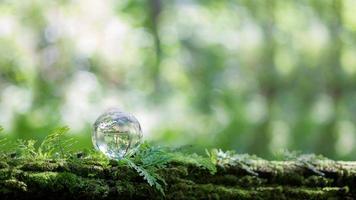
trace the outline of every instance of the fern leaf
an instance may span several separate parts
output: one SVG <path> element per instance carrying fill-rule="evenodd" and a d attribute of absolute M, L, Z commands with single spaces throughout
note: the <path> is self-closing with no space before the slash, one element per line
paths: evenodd
<path fill-rule="evenodd" d="M 132 161 L 129 159 L 125 159 L 125 160 L 131 168 L 135 169 L 138 173 L 141 176 L 147 181 L 150 186 L 155 186 L 156 189 L 164 195 L 164 191 L 162 185 L 157 181 L 159 180 L 165 184 L 165 181 L 161 181 L 163 180 L 155 171 L 146 169 L 144 167 L 137 165 Z"/>
<path fill-rule="evenodd" d="M 8 142 L 7 138 L 2 138 L 4 139 L 0 139 L 0 146 L 1 150 L 3 150 L 5 146 L 6 146 Z"/>
<path fill-rule="evenodd" d="M 36 141 L 34 140 L 23 140 L 19 139 L 18 141 L 17 139 L 17 147 L 18 145 L 17 151 L 17 155 L 22 158 L 35 158 L 38 154 L 35 148 L 35 145 Z"/>
<path fill-rule="evenodd" d="M 142 164 L 143 167 L 149 167 L 153 166 L 158 168 L 162 168 L 165 167 L 166 163 L 167 163 L 171 160 L 172 156 L 159 147 L 151 147 L 141 151 L 135 156 L 136 160 L 139 160 Z"/>
<path fill-rule="evenodd" d="M 65 134 L 69 131 L 69 127 L 65 126 L 56 129 L 50 134 L 45 138 L 38 149 L 39 154 L 44 157 L 46 158 L 50 157 L 54 157 L 59 154 L 61 156 L 60 157 L 64 158 L 69 150 L 75 143 L 75 142 L 72 138 L 68 139 L 65 139 Z"/>

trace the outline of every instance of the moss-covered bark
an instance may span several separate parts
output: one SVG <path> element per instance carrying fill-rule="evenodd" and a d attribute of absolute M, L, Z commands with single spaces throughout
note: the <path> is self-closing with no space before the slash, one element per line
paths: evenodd
<path fill-rule="evenodd" d="M 217 173 L 213 174 L 203 168 L 190 164 L 175 161 L 171 161 L 166 168 L 160 169 L 158 173 L 165 179 L 166 183 L 164 196 L 146 183 L 135 171 L 128 167 L 119 165 L 115 161 L 104 165 L 93 159 L 40 160 L 7 158 L 0 162 L 0 199 L 25 199 L 34 198 L 57 199 L 178 199 L 356 199 L 356 162 L 337 162 L 326 160 L 315 161 L 313 167 L 292 161 L 269 161 L 259 160 L 251 161 L 250 166 L 254 173 L 249 172 L 243 167 L 238 165 L 227 167 L 218 167 Z"/>

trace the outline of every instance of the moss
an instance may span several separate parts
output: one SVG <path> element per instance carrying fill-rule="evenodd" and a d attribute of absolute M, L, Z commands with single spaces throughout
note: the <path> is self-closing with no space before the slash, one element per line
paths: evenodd
<path fill-rule="evenodd" d="M 11 180 L 6 180 L 1 182 L 1 185 L 4 187 L 1 187 L 1 191 L 6 193 L 7 192 L 11 192 L 15 191 L 19 192 L 24 191 L 22 192 L 27 191 L 27 187 L 26 183 L 23 182 L 15 179 L 9 179 Z"/>
<path fill-rule="evenodd" d="M 313 187 L 313 186 L 316 187 L 325 187 L 330 186 L 332 185 L 334 181 L 332 179 L 324 177 L 318 176 L 313 176 L 309 177 L 303 180 L 303 185 Z"/>
<path fill-rule="evenodd" d="M 192 184 L 181 183 L 173 185 L 170 189 L 169 194 L 167 197 L 169 199 L 251 199 L 253 195 L 253 191 L 246 190 L 239 188 L 219 186 L 217 186 L 213 184 Z"/>
<path fill-rule="evenodd" d="M 98 198 L 103 198 L 109 194 L 109 186 L 103 180 L 97 179 L 89 179 L 78 176 L 72 173 L 64 172 L 40 172 L 38 173 L 32 173 L 26 174 L 24 180 L 28 185 L 29 189 L 30 187 L 32 191 L 48 191 L 56 193 L 62 192 L 68 195 L 70 194 L 74 195 L 79 195 L 78 198 L 87 198 L 91 199 Z"/>
<path fill-rule="evenodd" d="M 87 159 L 49 160 L 37 160 L 4 158 L 4 168 L 0 169 L 0 199 L 42 198 L 49 196 L 54 199 L 115 199 L 119 197 L 123 199 L 337 199 L 356 198 L 355 183 L 356 177 L 355 173 L 356 165 L 350 164 L 330 164 L 317 168 L 325 173 L 325 177 L 309 173 L 306 169 L 296 166 L 290 162 L 268 162 L 268 161 L 252 163 L 250 168 L 257 172 L 258 176 L 251 175 L 237 166 L 225 167 L 218 167 L 217 174 L 211 174 L 209 170 L 191 163 L 181 163 L 173 162 L 156 172 L 168 183 L 165 187 L 166 198 L 153 187 L 147 184 L 145 180 L 130 168 L 117 162 L 113 162 L 103 165 L 101 161 Z"/>
<path fill-rule="evenodd" d="M 103 167 L 99 165 L 90 165 L 79 162 L 69 162 L 68 165 L 69 171 L 70 171 L 78 175 L 86 177 L 92 177 L 101 178 L 105 176 Z"/>
<path fill-rule="evenodd" d="M 29 187 L 38 189 L 39 190 L 51 188 L 55 187 L 55 180 L 59 173 L 57 172 L 38 172 L 36 173 L 26 173 L 24 177 L 23 176 L 23 181 L 25 181 L 28 185 Z"/>
<path fill-rule="evenodd" d="M 12 173 L 10 169 L 8 168 L 4 168 L 6 169 L 0 169 L 0 180 L 5 180 L 10 178 Z"/>
<path fill-rule="evenodd" d="M 105 169 L 106 177 L 113 180 L 128 181 L 131 179 L 137 180 L 136 179 L 142 180 L 141 179 L 137 173 L 138 172 L 136 172 L 127 166 L 116 166 L 114 167 Z"/>
<path fill-rule="evenodd" d="M 2 161 L 0 161 L 0 169 L 8 168 L 9 166 L 6 162 Z"/>
<path fill-rule="evenodd" d="M 213 176 L 209 175 L 194 181 L 197 183 L 202 183 L 207 182 L 219 185 L 230 186 L 249 187 L 255 187 L 260 186 L 267 183 L 267 179 L 265 179 L 254 176 L 246 175 L 248 176 L 236 176 L 231 174 L 227 174 L 225 175 L 219 175 Z"/>
<path fill-rule="evenodd" d="M 186 166 L 170 166 L 170 167 L 162 169 L 159 170 L 159 174 L 163 177 L 166 182 L 174 182 L 178 180 L 179 179 L 187 177 L 189 175 L 188 170 Z"/>
<path fill-rule="evenodd" d="M 243 188 L 230 187 L 216 186 L 211 184 L 207 184 L 201 185 L 197 184 L 193 185 L 177 184 L 173 189 L 174 189 L 168 198 L 171 199 L 185 199 L 188 195 L 190 199 L 262 199 L 279 199 L 283 200 L 298 199 L 308 199 L 312 200 L 329 199 L 343 199 L 347 193 L 347 189 L 339 188 L 298 188 L 278 186 L 274 187 L 261 187 L 245 189 Z"/>
<path fill-rule="evenodd" d="M 63 168 L 63 164 L 61 163 L 55 163 L 48 161 L 42 160 L 38 160 L 40 161 L 33 161 L 25 163 L 24 163 L 20 169 L 26 171 L 40 171 L 38 172 L 45 171 L 57 171 L 62 169 Z"/>
<path fill-rule="evenodd" d="M 133 198 L 135 196 L 136 190 L 135 186 L 131 183 L 130 182 L 120 181 L 121 182 L 116 182 L 115 189 L 115 193 L 119 196 L 124 198 L 129 199 Z"/>
<path fill-rule="evenodd" d="M 347 193 L 348 193 L 348 189 L 347 188 L 327 187 L 325 188 L 287 188 L 285 189 L 286 193 L 290 196 L 292 196 L 297 199 L 308 199 L 312 200 L 331 199 L 343 199 L 345 198 Z"/>

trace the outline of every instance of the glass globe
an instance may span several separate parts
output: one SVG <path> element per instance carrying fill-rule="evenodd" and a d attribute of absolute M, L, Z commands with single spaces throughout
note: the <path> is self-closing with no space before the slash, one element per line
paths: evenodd
<path fill-rule="evenodd" d="M 98 118 L 94 124 L 94 130 L 92 136 L 92 141 L 95 147 L 110 158 L 115 159 L 121 159 L 126 156 L 132 155 L 138 148 L 142 142 L 142 134 L 141 127 L 137 119 L 133 115 L 124 112 L 118 109 L 111 109 L 103 114 Z"/>

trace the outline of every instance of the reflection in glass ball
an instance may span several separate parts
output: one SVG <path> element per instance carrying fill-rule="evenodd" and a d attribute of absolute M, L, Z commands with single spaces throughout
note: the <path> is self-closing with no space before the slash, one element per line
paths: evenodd
<path fill-rule="evenodd" d="M 124 112 L 118 109 L 113 109 L 106 112 L 99 117 L 94 124 L 94 129 L 92 137 L 92 141 L 95 147 L 109 157 L 113 159 L 120 159 L 126 156 L 132 155 L 137 150 L 139 146 L 142 142 L 142 134 L 141 127 L 137 119 L 133 115 Z"/>

